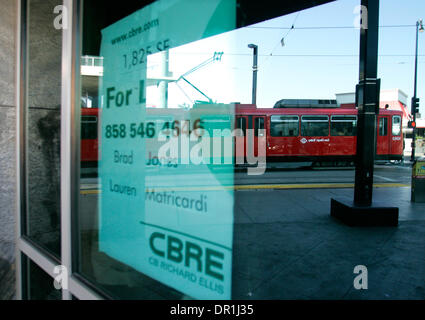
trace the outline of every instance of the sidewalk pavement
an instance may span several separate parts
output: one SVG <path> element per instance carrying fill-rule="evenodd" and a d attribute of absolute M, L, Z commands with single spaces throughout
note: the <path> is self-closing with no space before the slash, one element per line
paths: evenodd
<path fill-rule="evenodd" d="M 318 189 L 259 191 L 240 191 L 235 194 L 236 199 L 233 274 L 233 299 L 425 299 L 425 204 L 410 203 L 410 187 L 400 188 L 374 188 L 374 199 L 390 206 L 398 206 L 400 211 L 399 227 L 349 227 L 330 217 L 330 198 L 353 200 L 353 189 Z M 365 265 L 368 270 L 368 290 L 356 290 L 352 284 L 356 276 L 353 272 L 356 265 Z"/>
<path fill-rule="evenodd" d="M 400 207 L 399 227 L 349 227 L 330 217 L 330 198 L 353 200 L 353 189 L 306 189 L 284 190 L 243 190 L 235 192 L 235 210 L 232 299 L 425 299 L 425 204 L 410 203 L 410 187 L 374 188 L 374 199 L 387 205 Z M 0 260 L 0 299 L 12 299 L 14 292 L 13 244 L 0 242 L 1 255 L 9 258 Z M 353 285 L 353 280 L 357 275 L 353 271 L 356 265 L 365 265 L 368 270 L 368 290 L 356 290 Z"/>

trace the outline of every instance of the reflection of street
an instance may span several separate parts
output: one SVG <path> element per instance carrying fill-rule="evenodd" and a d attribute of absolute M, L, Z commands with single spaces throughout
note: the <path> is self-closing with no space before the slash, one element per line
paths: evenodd
<path fill-rule="evenodd" d="M 261 176 L 248 176 L 242 172 L 235 173 L 235 192 L 232 273 L 232 298 L 237 299 L 384 299 L 425 299 L 425 291 L 416 289 L 425 280 L 424 265 L 425 260 L 423 234 L 425 227 L 425 204 L 410 203 L 410 167 L 394 165 L 376 165 L 375 170 L 375 183 L 374 196 L 375 200 L 400 209 L 400 226 L 396 228 L 349 228 L 332 219 L 329 214 L 331 197 L 353 199 L 354 170 L 332 168 L 270 171 Z M 83 230 L 94 230 L 98 228 L 97 217 L 98 185 L 96 179 L 83 179 L 81 194 L 81 225 Z M 359 264 L 365 264 L 376 284 L 361 292 L 352 289 L 353 267 Z M 161 185 L 167 183 L 167 176 L 152 175 L 148 179 Z M 409 277 L 402 287 L 413 287 L 411 291 L 399 291 L 399 279 L 403 279 L 407 273 Z M 190 192 L 203 188 L 202 177 L 201 176 Z"/>
<path fill-rule="evenodd" d="M 312 169 L 308 167 L 295 169 L 293 164 L 288 164 L 286 169 L 268 171 L 259 176 L 251 176 L 246 174 L 246 171 L 240 170 L 234 173 L 234 185 L 239 186 L 261 185 L 276 184 L 283 185 L 286 184 L 309 184 L 350 183 L 354 183 L 354 174 L 355 172 L 353 168 L 316 168 Z M 381 183 L 410 184 L 411 172 L 411 168 L 407 166 L 391 165 L 377 165 L 375 168 L 375 174 L 374 183 Z M 194 173 L 189 175 L 179 172 L 171 176 L 179 178 L 179 186 L 185 185 L 194 189 L 198 187 L 211 186 L 211 183 L 204 179 L 210 176 L 205 173 Z M 147 170 L 146 185 L 167 186 L 173 186 L 169 175 L 165 174 L 161 175 L 159 171 Z M 82 178 L 81 183 L 81 190 L 98 190 L 98 178 Z M 224 186 L 232 186 L 233 174 L 225 172 L 221 175 Z M 215 173 L 219 175 L 219 168 Z"/>
<path fill-rule="evenodd" d="M 231 174 L 226 168 L 221 175 L 216 171 L 215 177 L 219 177 L 220 181 L 211 181 L 211 175 L 202 171 L 191 174 L 170 174 L 171 170 L 166 174 L 161 175 L 158 171 L 147 172 L 145 183 L 148 192 L 147 196 L 152 198 L 152 191 L 159 192 L 182 192 L 194 197 L 199 200 L 195 195 L 201 192 L 209 192 L 229 190 L 235 190 L 236 207 L 239 201 L 238 192 L 250 192 L 250 198 L 254 201 L 261 201 L 266 194 L 272 200 L 265 204 L 263 210 L 272 210 L 281 206 L 282 192 L 288 191 L 301 193 L 305 190 L 309 190 L 308 194 L 313 196 L 322 192 L 321 189 L 339 189 L 342 193 L 351 195 L 354 182 L 354 176 L 355 172 L 353 168 L 303 168 L 295 169 L 291 168 L 286 170 L 268 171 L 260 176 L 250 176 L 242 171 Z M 375 187 L 386 188 L 397 188 L 404 191 L 396 194 L 396 201 L 410 202 L 410 188 L 411 168 L 407 166 L 395 165 L 376 165 L 375 170 L 375 176 L 374 181 Z M 98 229 L 97 211 L 98 207 L 98 195 L 100 191 L 99 178 L 81 178 L 81 185 L 81 224 L 84 229 Z M 165 202 L 164 210 L 168 209 Z M 330 195 L 325 201 L 330 201 Z M 306 198 L 305 203 L 310 202 Z M 178 188 L 176 185 L 178 180 Z"/>

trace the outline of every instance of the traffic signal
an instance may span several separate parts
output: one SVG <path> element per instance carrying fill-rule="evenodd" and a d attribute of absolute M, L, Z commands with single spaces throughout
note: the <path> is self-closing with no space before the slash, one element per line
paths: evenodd
<path fill-rule="evenodd" d="M 419 113 L 419 100 L 421 99 L 414 97 L 412 99 L 411 108 L 411 112 L 412 114 Z"/>
<path fill-rule="evenodd" d="M 414 121 L 409 121 L 408 124 L 408 128 L 415 128 L 416 126 L 416 122 Z"/>

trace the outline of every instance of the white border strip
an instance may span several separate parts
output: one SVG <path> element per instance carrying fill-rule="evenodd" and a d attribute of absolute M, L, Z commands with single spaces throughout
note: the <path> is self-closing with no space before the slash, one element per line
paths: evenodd
<path fill-rule="evenodd" d="M 71 124 L 72 120 L 71 103 L 72 94 L 71 90 L 72 84 L 72 63 L 73 45 L 72 41 L 73 19 L 73 0 L 64 0 L 63 3 L 68 15 L 68 25 L 62 31 L 62 52 L 61 97 L 61 152 L 60 156 L 61 166 L 61 247 L 61 259 L 62 265 L 68 270 L 68 275 L 72 275 L 71 250 L 71 134 Z M 62 290 L 62 296 L 63 300 L 71 300 L 71 295 L 68 290 Z M 68 277 L 68 284 L 70 279 Z"/>
<path fill-rule="evenodd" d="M 54 274 L 54 269 L 57 264 L 55 261 L 40 253 L 40 251 L 33 247 L 29 242 L 24 239 L 20 238 L 18 242 L 18 246 L 20 250 L 24 254 L 41 268 L 48 274 L 52 277 L 52 286 L 53 284 L 53 278 L 58 275 Z"/>
<path fill-rule="evenodd" d="M 95 293 L 75 278 L 71 276 L 68 282 L 69 286 L 69 290 L 71 291 L 74 296 L 81 300 L 103 300 L 103 298 L 97 294 Z"/>
<path fill-rule="evenodd" d="M 77 59 L 80 59 L 80 53 L 76 50 L 80 47 L 75 41 L 80 41 L 80 34 L 76 34 L 77 30 L 75 23 L 81 23 L 82 16 L 76 16 L 77 5 L 80 5 L 78 0 L 64 0 L 63 5 L 67 9 L 68 17 L 68 24 L 66 29 L 63 29 L 62 38 L 62 60 L 61 117 L 61 257 L 62 265 L 66 267 L 68 272 L 68 282 L 69 286 L 68 290 L 62 290 L 62 300 L 71 300 L 73 295 L 81 300 L 102 300 L 101 296 L 95 293 L 80 281 L 72 276 L 72 214 L 73 202 L 72 191 L 75 186 L 73 184 L 73 170 L 72 166 L 73 156 L 73 138 L 75 135 L 73 128 L 75 113 L 75 98 L 79 96 L 79 87 L 75 87 L 78 79 L 74 78 L 80 76 L 79 64 Z M 78 66 L 78 70 L 74 69 Z"/>
<path fill-rule="evenodd" d="M 68 10 L 68 29 L 63 29 L 62 38 L 61 103 L 61 244 L 62 265 L 67 268 L 69 290 L 62 290 L 62 300 L 70 300 L 74 296 L 81 300 L 102 300 L 103 298 L 94 292 L 80 281 L 72 276 L 71 225 L 71 164 L 72 112 L 72 66 L 72 58 L 74 54 L 73 41 L 74 36 L 72 27 L 74 10 L 74 0 L 64 0 L 64 5 Z M 16 299 L 22 299 L 22 269 L 21 252 L 36 264 L 52 278 L 52 284 L 55 277 L 54 269 L 57 263 L 43 253 L 29 242 L 21 237 L 21 196 L 20 192 L 21 180 L 20 164 L 21 158 L 20 147 L 23 142 L 20 133 L 21 128 L 20 113 L 25 106 L 21 105 L 21 80 L 26 81 L 26 79 L 21 79 L 21 10 L 21 1 L 17 0 L 16 5 L 16 76 L 15 82 L 16 116 L 16 183 L 17 187 L 15 216 L 16 222 Z"/>

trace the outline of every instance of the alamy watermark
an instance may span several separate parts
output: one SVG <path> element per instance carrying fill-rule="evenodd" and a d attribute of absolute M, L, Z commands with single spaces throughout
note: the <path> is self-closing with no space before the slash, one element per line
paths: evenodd
<path fill-rule="evenodd" d="M 359 5 L 354 8 L 353 14 L 357 15 L 354 20 L 353 23 L 355 28 L 360 29 L 368 29 L 368 11 L 367 7 L 362 5 Z"/>
<path fill-rule="evenodd" d="M 362 265 L 358 265 L 354 267 L 353 273 L 358 275 L 354 278 L 353 285 L 356 290 L 364 290 L 368 289 L 368 270 L 366 266 Z"/>
<path fill-rule="evenodd" d="M 56 276 L 54 278 L 53 284 L 55 289 L 60 290 L 62 289 L 67 290 L 68 288 L 68 274 L 69 276 L 68 270 L 65 266 L 61 265 L 57 265 L 56 267 L 55 265 L 53 272 Z"/>
<path fill-rule="evenodd" d="M 68 28 L 68 10 L 66 6 L 62 5 L 58 5 L 54 7 L 53 13 L 58 14 L 55 18 L 53 22 L 54 28 L 58 30 L 63 29 L 67 30 Z"/>
<path fill-rule="evenodd" d="M 245 129 L 246 137 L 243 129 L 213 129 L 211 136 L 207 130 L 201 129 L 197 129 L 188 134 L 181 134 L 171 137 L 161 132 L 158 136 L 158 142 L 162 143 L 158 150 L 158 161 L 165 166 L 177 159 L 179 164 L 190 164 L 194 165 L 211 164 L 235 164 L 240 165 L 245 163 L 249 165 L 247 169 L 248 175 L 260 175 L 264 173 L 266 169 L 266 129 Z M 185 119 L 182 123 L 186 123 Z"/>

